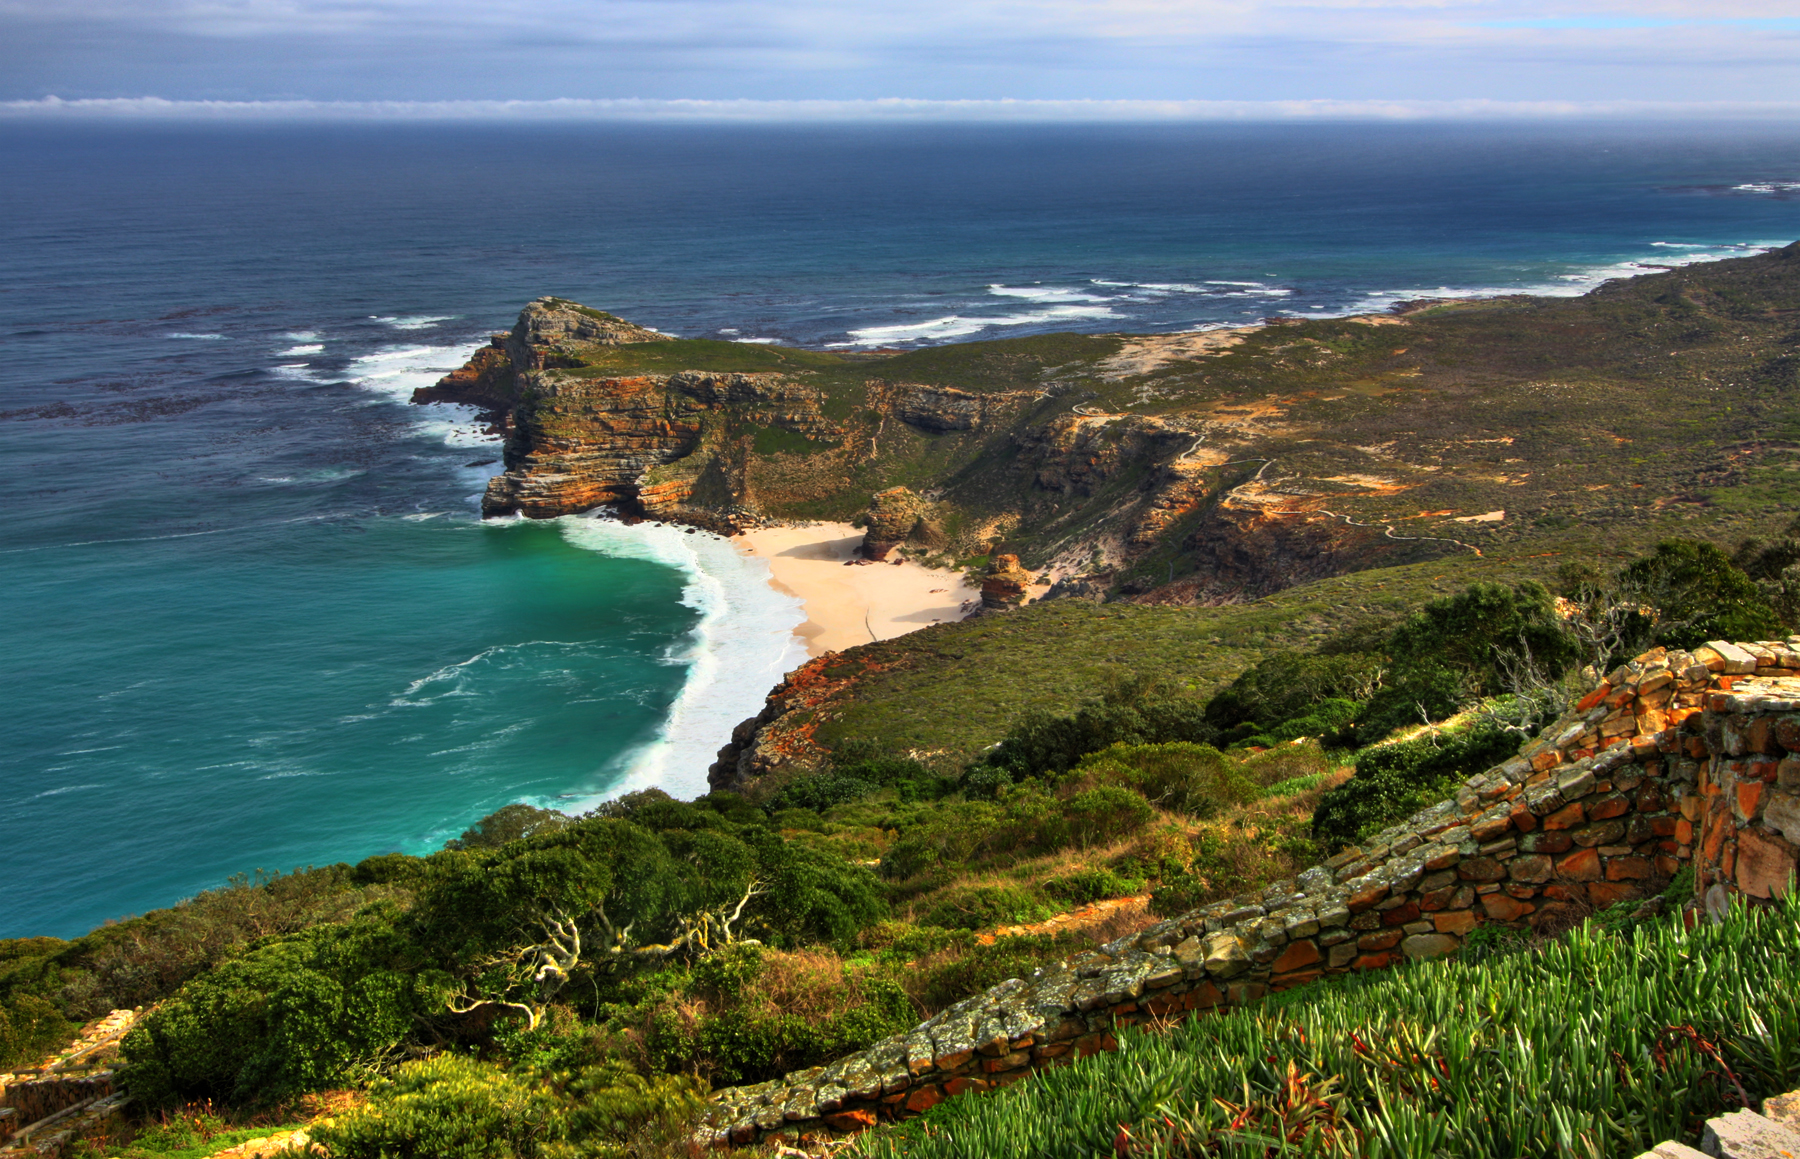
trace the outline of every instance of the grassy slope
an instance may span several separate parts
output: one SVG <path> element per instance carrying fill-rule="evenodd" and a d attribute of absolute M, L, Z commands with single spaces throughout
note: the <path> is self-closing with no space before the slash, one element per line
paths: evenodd
<path fill-rule="evenodd" d="M 1433 598 L 1453 593 L 1478 580 L 1511 583 L 1548 576 L 1566 558 L 1620 566 L 1661 535 L 1694 534 L 1693 525 L 1668 519 L 1615 529 L 1576 527 L 1542 537 L 1531 552 L 1506 544 L 1479 558 L 1467 552 L 1439 560 L 1358 572 L 1291 588 L 1256 601 L 1221 607 L 1180 607 L 1056 600 L 1028 605 L 1018 611 L 942 625 L 845 652 L 841 672 L 861 674 L 847 696 L 834 704 L 816 736 L 827 746 L 850 737 L 877 740 L 894 749 L 966 756 L 997 741 L 1017 714 L 1034 707 L 1064 712 L 1098 693 L 1110 677 L 1138 674 L 1166 677 L 1204 697 L 1273 649 L 1310 647 L 1331 633 L 1362 621 L 1396 617 Z M 1770 530 L 1772 519 L 1761 511 L 1754 516 L 1732 514 L 1706 525 L 1728 547 L 1741 537 Z"/>

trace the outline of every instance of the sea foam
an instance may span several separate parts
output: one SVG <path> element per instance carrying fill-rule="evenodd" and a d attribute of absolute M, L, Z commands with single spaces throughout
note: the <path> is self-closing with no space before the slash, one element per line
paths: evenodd
<path fill-rule="evenodd" d="M 793 631 L 806 617 L 800 600 L 774 589 L 767 561 L 744 555 L 727 539 L 670 525 L 639 524 L 631 526 L 607 517 L 567 516 L 558 521 L 568 543 L 614 557 L 648 560 L 679 569 L 687 576 L 681 603 L 700 612 L 700 621 L 668 662 L 688 665 L 687 679 L 656 739 L 626 757 L 622 777 L 603 795 L 587 801 L 559 804 L 566 812 L 581 813 L 607 798 L 654 786 L 680 798 L 693 798 L 709 791 L 705 774 L 736 724 L 760 711 L 770 689 L 806 658 L 805 648 Z"/>

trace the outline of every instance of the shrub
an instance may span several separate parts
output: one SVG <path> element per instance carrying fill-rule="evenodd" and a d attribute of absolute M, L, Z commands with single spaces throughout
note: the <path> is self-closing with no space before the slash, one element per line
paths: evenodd
<path fill-rule="evenodd" d="M 1483 727 L 1457 737 L 1430 736 L 1364 750 L 1357 758 L 1353 777 L 1324 795 L 1314 814 L 1313 836 L 1330 850 L 1340 849 L 1445 797 L 1463 778 L 1488 768 L 1514 754 L 1523 740 L 1518 734 Z"/>
<path fill-rule="evenodd" d="M 1144 745 L 1115 745 L 1086 757 L 1071 771 L 1071 782 L 1090 785 L 1109 784 L 1130 788 L 1158 807 L 1198 817 L 1210 816 L 1225 805 L 1251 800 L 1256 794 L 1256 785 L 1238 766 L 1212 746 L 1184 743 Z"/>
<path fill-rule="evenodd" d="M 555 832 L 568 826 L 573 819 L 558 811 L 517 803 L 508 805 L 478 821 L 458 838 L 449 840 L 444 848 L 450 850 L 463 850 L 481 848 L 496 848 L 509 842 L 542 833 Z"/>
<path fill-rule="evenodd" d="M 1246 723 L 1256 725 L 1259 731 L 1276 729 L 1282 722 L 1312 717 L 1326 701 L 1356 703 L 1366 699 L 1380 686 L 1385 660 L 1379 655 L 1360 651 L 1325 655 L 1285 651 L 1267 657 L 1244 672 L 1213 696 L 1204 713 L 1208 722 L 1224 733 Z M 1316 733 L 1296 733 L 1292 735 L 1320 735 Z"/>
<path fill-rule="evenodd" d="M 1013 885 L 971 885 L 951 888 L 937 895 L 931 909 L 922 920 L 926 924 L 953 929 L 975 930 L 1007 925 L 1026 923 L 1049 917 L 1055 911 L 1026 889 Z"/>
<path fill-rule="evenodd" d="M 1007 770 L 1014 779 L 1066 771 L 1088 753 L 1097 752 L 1113 744 L 1149 744 L 1175 742 L 1208 743 L 1218 732 L 1205 718 L 1205 706 L 1194 699 L 1171 692 L 1153 681 L 1138 679 L 1118 683 L 1102 697 L 1081 706 L 1070 716 L 1059 716 L 1037 709 L 1020 717 L 999 744 L 987 756 L 984 763 Z"/>
<path fill-rule="evenodd" d="M 1078 793 L 1066 803 L 1065 810 L 1072 842 L 1081 847 L 1108 844 L 1146 825 L 1156 815 L 1153 808 L 1139 792 L 1116 785 L 1100 785 Z"/>
<path fill-rule="evenodd" d="M 685 992 L 665 998 L 647 1010 L 637 1034 L 644 1061 L 651 1069 L 693 1072 L 725 1085 L 756 1081 L 828 1061 L 915 1027 L 919 1011 L 896 980 L 881 972 L 847 969 L 842 959 L 818 951 L 781 952 L 753 946 L 738 946 L 698 962 Z"/>
<path fill-rule="evenodd" d="M 24 1063 L 34 1063 L 72 1039 L 80 1027 L 65 1018 L 55 1004 L 43 997 L 27 993 L 15 996 L 0 1007 L 0 1069 Z"/>
<path fill-rule="evenodd" d="M 1065 902 L 1081 905 L 1100 900 L 1130 896 L 1143 888 L 1145 884 L 1143 879 L 1123 876 L 1106 867 L 1090 867 L 1046 882 L 1043 887 L 1046 893 Z"/>
<path fill-rule="evenodd" d="M 408 946 L 389 928 L 373 921 L 318 929 L 266 944 L 193 980 L 155 1010 L 123 1040 L 124 1081 L 135 1097 L 151 1107 L 206 1100 L 269 1104 L 346 1080 L 361 1068 L 386 1057 L 412 1030 L 414 1016 L 429 1008 L 420 998 Z"/>
<path fill-rule="evenodd" d="M 563 1140 L 569 1131 L 554 1093 L 546 1087 L 492 1065 L 449 1054 L 400 1066 L 392 1076 L 374 1084 L 365 1103 L 328 1123 L 316 1126 L 310 1134 L 338 1159 L 530 1159 L 551 1154 L 546 1146 Z"/>
<path fill-rule="evenodd" d="M 1621 591 L 1657 608 L 1656 624 L 1649 626 L 1648 643 L 1689 649 L 1709 639 L 1744 640 L 1767 639 L 1784 633 L 1782 618 L 1770 602 L 1767 594 L 1726 555 L 1713 545 L 1699 541 L 1669 540 L 1658 543 L 1652 553 L 1631 563 L 1618 574 Z M 1761 571 L 1773 570 L 1782 557 L 1778 550 L 1768 562 L 1756 561 Z"/>

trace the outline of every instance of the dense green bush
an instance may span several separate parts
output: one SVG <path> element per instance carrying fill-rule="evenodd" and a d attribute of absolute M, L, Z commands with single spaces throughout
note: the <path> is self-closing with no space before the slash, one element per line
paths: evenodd
<path fill-rule="evenodd" d="M 647 1079 L 616 1067 L 598 1067 L 548 1080 L 449 1054 L 400 1066 L 392 1076 L 373 1085 L 366 1103 L 310 1131 L 338 1159 L 617 1159 L 642 1151 L 629 1144 L 651 1140 L 668 1141 L 701 1110 L 703 1098 L 691 1079 L 665 1075 Z"/>
<path fill-rule="evenodd" d="M 1285 722 L 1315 715 L 1321 703 L 1329 701 L 1360 703 L 1379 689 L 1386 664 L 1384 656 L 1371 652 L 1316 654 L 1285 651 L 1271 655 L 1251 667 L 1214 695 L 1205 708 L 1206 719 L 1224 734 L 1247 724 L 1254 728 L 1244 735 L 1269 732 Z M 1294 735 L 1322 735 L 1313 731 Z"/>
<path fill-rule="evenodd" d="M 1175 742 L 1207 743 L 1214 739 L 1218 730 L 1205 718 L 1205 704 L 1148 680 L 1122 682 L 1066 717 L 1036 709 L 1021 716 L 998 745 L 985 758 L 984 764 L 1007 772 L 1014 779 L 1067 771 L 1085 755 L 1115 744 L 1145 744 Z"/>
<path fill-rule="evenodd" d="M 419 977 L 416 951 L 387 924 L 374 919 L 319 928 L 269 942 L 190 981 L 127 1035 L 122 1045 L 124 1081 L 138 1101 L 151 1106 L 200 1101 L 269 1104 L 351 1079 L 392 1054 L 415 1028 L 414 1019 L 434 1006 L 423 992 L 432 985 L 432 976 Z"/>
<path fill-rule="evenodd" d="M 1006 925 L 1029 923 L 1049 917 L 1055 911 L 1030 890 L 1021 886 L 1008 884 L 959 886 L 944 891 L 936 897 L 933 907 L 922 919 L 925 924 L 958 930 L 977 930 Z"/>
<path fill-rule="evenodd" d="M 753 1082 L 826 1062 L 913 1028 L 920 1019 L 918 1007 L 886 970 L 849 969 L 835 956 L 811 952 L 785 953 L 742 944 L 695 964 L 685 984 L 648 1008 L 636 1032 L 644 1062 L 654 1070 L 700 1074 L 719 1086 Z"/>
<path fill-rule="evenodd" d="M 1356 759 L 1354 776 L 1325 794 L 1314 814 L 1314 838 L 1334 851 L 1446 797 L 1463 778 L 1485 770 L 1516 753 L 1522 739 L 1518 734 L 1482 726 L 1459 736 L 1432 735 L 1364 750 Z"/>
<path fill-rule="evenodd" d="M 69 1021 L 51 1000 L 25 992 L 13 997 L 0 1006 L 0 1069 L 15 1065 L 35 1063 L 73 1037 L 79 1026 Z"/>
<path fill-rule="evenodd" d="M 508 805 L 482 818 L 460 836 L 446 843 L 445 848 L 453 851 L 481 848 L 496 848 L 509 842 L 542 833 L 554 832 L 567 827 L 573 820 L 566 814 L 521 803 Z"/>
<path fill-rule="evenodd" d="M 1691 648 L 1711 639 L 1758 640 L 1783 635 L 1786 625 L 1762 588 L 1727 555 L 1709 543 L 1671 539 L 1658 544 L 1653 551 L 1620 571 L 1617 584 L 1622 592 L 1657 609 L 1655 622 L 1647 626 L 1645 645 Z M 1783 555 L 1778 549 L 1760 570 L 1774 570 Z"/>
<path fill-rule="evenodd" d="M 1258 794 L 1258 785 L 1243 772 L 1240 765 L 1209 745 L 1185 743 L 1137 745 L 1117 744 L 1083 758 L 1068 775 L 1069 782 L 1092 785 L 1109 784 L 1129 788 L 1158 807 L 1197 817 L 1207 817 L 1228 805 L 1251 800 Z"/>
<path fill-rule="evenodd" d="M 1142 878 L 1124 876 L 1105 866 L 1094 866 L 1044 882 L 1043 889 L 1051 896 L 1070 904 L 1081 905 L 1104 899 L 1126 897 L 1142 889 L 1146 883 Z"/>

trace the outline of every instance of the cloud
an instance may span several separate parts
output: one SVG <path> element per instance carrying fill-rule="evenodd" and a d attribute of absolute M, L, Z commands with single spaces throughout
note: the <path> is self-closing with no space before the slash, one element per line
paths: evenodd
<path fill-rule="evenodd" d="M 1654 118 L 1706 117 L 1789 118 L 1800 112 L 1800 103 L 1614 101 L 1610 102 L 1454 100 L 1431 101 L 1327 100 L 1263 101 L 1193 100 L 930 100 L 895 98 L 868 100 L 694 100 L 600 99 L 417 101 L 251 101 L 173 100 L 155 97 L 66 99 L 0 100 L 0 118 L 19 120 L 357 121 L 439 121 L 944 122 L 1019 122 L 1024 123 L 1321 120 L 1563 119 L 1605 117 Z"/>
<path fill-rule="evenodd" d="M 0 98 L 119 97 L 156 92 L 175 99 L 423 100 L 489 98 L 871 99 L 881 97 L 1187 100 L 1696 101 L 1704 103 L 1800 100 L 1800 71 L 1793 67 L 1800 26 L 1787 0 L 1591 0 L 1578 10 L 1538 0 L 368 0 L 0 0 Z"/>

